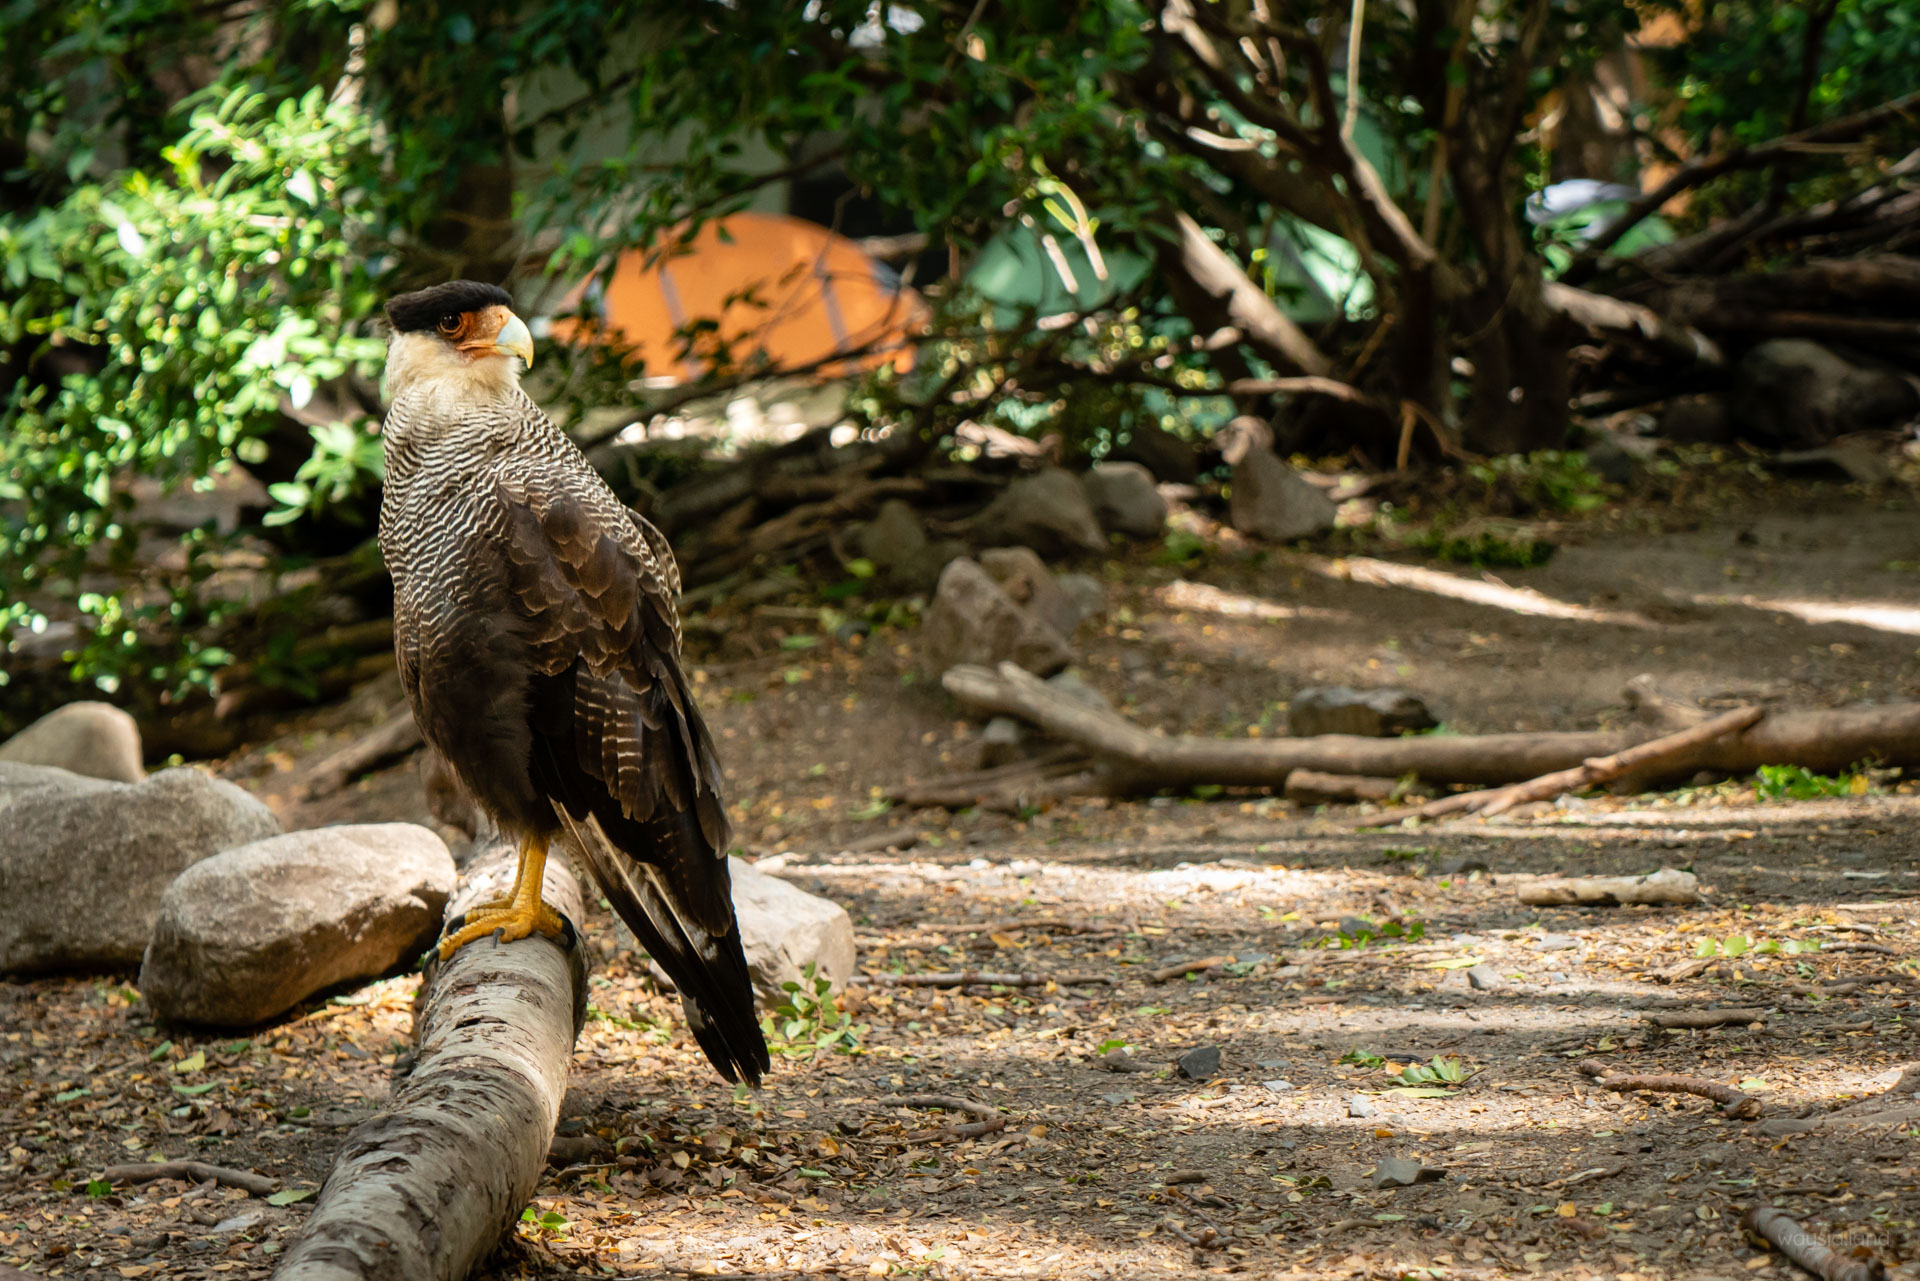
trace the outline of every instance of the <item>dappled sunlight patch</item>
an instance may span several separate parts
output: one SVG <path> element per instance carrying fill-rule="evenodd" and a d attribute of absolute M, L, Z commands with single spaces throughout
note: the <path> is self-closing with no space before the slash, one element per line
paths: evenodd
<path fill-rule="evenodd" d="M 1600 609 L 1559 600 L 1535 589 L 1510 587 L 1487 573 L 1476 579 L 1424 567 L 1364 557 L 1330 558 L 1308 555 L 1297 560 L 1307 570 L 1331 579 L 1423 592 L 1518 614 L 1647 629 L 1663 629 L 1664 625 L 1635 612 Z"/>

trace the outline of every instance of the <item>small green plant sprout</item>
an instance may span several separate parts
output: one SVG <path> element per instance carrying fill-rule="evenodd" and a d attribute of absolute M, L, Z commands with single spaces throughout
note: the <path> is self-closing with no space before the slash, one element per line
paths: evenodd
<path fill-rule="evenodd" d="M 1720 939 L 1708 937 L 1697 941 L 1694 956 L 1701 959 L 1713 957 L 1736 958 L 1747 955 L 1799 955 L 1819 951 L 1820 940 L 1758 940 L 1746 935 L 1735 935 Z"/>
<path fill-rule="evenodd" d="M 1347 950 L 1365 947 L 1372 943 L 1401 942 L 1415 942 L 1424 938 L 1425 930 L 1424 922 L 1391 920 L 1377 926 L 1361 917 L 1361 926 L 1356 929 L 1344 924 L 1337 934 L 1326 936 L 1321 945 Z"/>
<path fill-rule="evenodd" d="M 537 1231 L 558 1234 L 568 1232 L 571 1223 L 564 1215 L 554 1210 L 541 1211 L 537 1205 L 530 1205 L 523 1210 L 520 1221 L 534 1226 Z"/>
<path fill-rule="evenodd" d="M 1457 1085 L 1463 1084 L 1475 1074 L 1456 1056 L 1435 1054 L 1428 1064 L 1413 1063 L 1402 1070 L 1396 1078 L 1405 1086 Z"/>
<path fill-rule="evenodd" d="M 1345 1064 L 1352 1064 L 1369 1070 L 1376 1069 L 1384 1065 L 1385 1061 L 1384 1057 L 1359 1047 L 1355 1047 L 1344 1054 L 1338 1062 Z"/>
<path fill-rule="evenodd" d="M 817 973 L 812 962 L 802 968 L 802 981 L 788 980 L 782 986 L 788 998 L 762 1020 L 762 1028 L 771 1049 L 789 1058 L 810 1058 L 827 1048 L 843 1054 L 861 1053 L 861 1041 L 870 1029 L 870 1024 L 855 1024 L 833 999 L 831 979 Z"/>
<path fill-rule="evenodd" d="M 1121 1038 L 1110 1038 L 1100 1042 L 1096 1051 L 1097 1055 L 1103 1056 L 1114 1051 L 1129 1051 L 1132 1047 L 1131 1043 Z"/>
<path fill-rule="evenodd" d="M 1754 784 L 1757 797 L 1763 800 L 1793 799 L 1798 800 L 1866 794 L 1871 790 L 1871 780 L 1863 770 L 1856 769 L 1837 776 L 1820 775 L 1798 765 L 1762 765 L 1756 771 Z"/>
<path fill-rule="evenodd" d="M 1381 855 L 1384 860 L 1391 862 L 1413 862 L 1425 857 L 1432 853 L 1431 847 L 1387 847 L 1381 851 Z"/>

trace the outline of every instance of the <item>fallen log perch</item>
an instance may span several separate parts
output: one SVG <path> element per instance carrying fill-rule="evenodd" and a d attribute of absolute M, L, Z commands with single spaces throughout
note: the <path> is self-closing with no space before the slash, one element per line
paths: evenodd
<path fill-rule="evenodd" d="M 504 946 L 479 942 L 430 965 L 415 1002 L 414 1064 L 386 1109 L 352 1131 L 337 1156 L 304 1231 L 273 1276 L 279 1281 L 460 1281 L 491 1251 L 524 1210 L 545 1167 L 564 1092 L 572 1044 L 584 1022 L 587 968 L 585 947 L 576 933 L 567 949 L 538 937 Z M 476 902 L 505 893 L 513 878 L 515 851 L 502 846 L 481 855 L 468 868 L 449 908 L 450 920 Z M 544 899 L 572 922 L 583 919 L 580 885 L 562 858 L 547 863 Z"/>
<path fill-rule="evenodd" d="M 1242 740 L 1158 735 L 1115 713 L 1090 707 L 1008 662 L 994 670 L 964 663 L 945 672 L 941 683 L 957 700 L 976 711 L 1018 717 L 1084 750 L 1095 762 L 1090 781 L 1108 794 L 1127 795 L 1206 785 L 1282 790 L 1294 770 L 1393 778 L 1412 775 L 1433 784 L 1509 785 L 1563 771 L 1585 771 L 1590 761 L 1621 755 L 1664 735 L 1653 726 L 1607 731 L 1373 738 L 1344 735 Z M 1768 714 L 1743 730 L 1683 744 L 1683 750 L 1659 759 L 1657 775 L 1629 763 L 1631 779 L 1643 785 L 1689 776 L 1704 769 L 1747 774 L 1766 764 L 1795 764 L 1820 772 L 1840 772 L 1868 759 L 1891 765 L 1920 765 L 1920 703 L 1898 703 Z"/>

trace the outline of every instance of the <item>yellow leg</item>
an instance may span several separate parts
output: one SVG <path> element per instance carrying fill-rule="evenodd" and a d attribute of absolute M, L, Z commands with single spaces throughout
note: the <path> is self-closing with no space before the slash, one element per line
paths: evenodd
<path fill-rule="evenodd" d="M 440 958 L 445 961 L 463 946 L 483 938 L 494 937 L 497 942 L 514 942 L 536 932 L 556 940 L 564 938 L 567 924 L 540 897 L 547 854 L 547 840 L 538 836 L 529 838 L 521 848 L 514 885 L 507 897 L 477 905 L 466 914 L 466 924 L 438 944 Z"/>

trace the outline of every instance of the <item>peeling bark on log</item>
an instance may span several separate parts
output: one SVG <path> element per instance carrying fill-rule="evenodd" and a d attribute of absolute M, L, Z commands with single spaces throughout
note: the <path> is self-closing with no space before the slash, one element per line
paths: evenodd
<path fill-rule="evenodd" d="M 1119 795 L 1206 784 L 1280 790 L 1293 769 L 1398 778 L 1411 773 L 1430 783 L 1506 784 L 1580 766 L 1590 759 L 1613 755 L 1657 736 L 1647 728 L 1611 731 L 1383 739 L 1331 734 L 1297 739 L 1233 740 L 1159 736 L 1116 714 L 1090 708 L 1010 663 L 995 671 L 972 665 L 959 665 L 943 675 L 943 687 L 963 704 L 979 710 L 1018 717 L 1083 748 L 1094 757 L 1103 789 Z M 1744 733 L 1720 738 L 1664 762 L 1661 778 L 1685 778 L 1704 768 L 1747 774 L 1763 764 L 1796 764 L 1821 772 L 1842 771 L 1867 758 L 1893 765 L 1920 764 L 1920 702 L 1772 714 Z"/>
<path fill-rule="evenodd" d="M 1690 905 L 1702 901 L 1694 874 L 1664 867 L 1658 872 L 1645 876 L 1570 878 L 1553 878 L 1522 886 L 1518 892 L 1518 901 L 1530 905 L 1543 906 L 1615 904 L 1673 904 Z"/>
<path fill-rule="evenodd" d="M 566 950 L 538 936 L 502 947 L 483 942 L 461 949 L 447 964 L 432 963 L 415 1002 L 415 1062 L 387 1109 L 355 1129 L 342 1146 L 305 1229 L 274 1274 L 278 1281 L 460 1281 L 484 1258 L 517 1220 L 545 1167 L 564 1091 L 571 1047 L 584 1021 L 587 964 L 584 946 L 577 933 Z M 515 851 L 501 846 L 470 865 L 448 913 L 505 892 L 512 881 Z M 581 887 L 563 858 L 548 861 L 543 896 L 570 921 L 583 920 Z"/>

